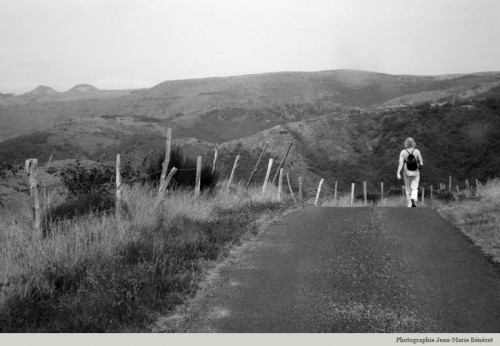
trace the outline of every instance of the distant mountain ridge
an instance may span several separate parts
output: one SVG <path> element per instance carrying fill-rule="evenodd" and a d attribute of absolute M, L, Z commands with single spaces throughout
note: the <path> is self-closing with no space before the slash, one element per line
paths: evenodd
<path fill-rule="evenodd" d="M 0 142 L 20 135 L 50 128 L 60 122 L 111 115 L 147 117 L 157 119 L 176 127 L 188 129 L 195 128 L 206 129 L 209 121 L 212 126 L 202 139 L 210 141 L 228 140 L 250 135 L 274 126 L 339 111 L 391 108 L 417 104 L 425 102 L 442 102 L 478 96 L 500 86 L 500 72 L 489 72 L 461 75 L 425 76 L 396 75 L 352 70 L 334 70 L 315 72 L 284 72 L 225 77 L 166 81 L 148 89 L 124 90 L 100 90 L 88 84 L 80 84 L 65 92 L 58 92 L 48 87 L 39 87 L 27 94 L 16 96 L 1 96 L 0 101 Z"/>

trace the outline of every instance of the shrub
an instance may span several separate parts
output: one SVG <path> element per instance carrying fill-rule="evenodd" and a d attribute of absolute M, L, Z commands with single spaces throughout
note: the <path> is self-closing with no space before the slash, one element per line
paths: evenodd
<path fill-rule="evenodd" d="M 94 193 L 101 193 L 108 194 L 113 187 L 115 176 L 115 169 L 111 166 L 100 164 L 100 165 L 89 168 L 82 166 L 79 160 L 76 160 L 76 165 L 73 165 L 61 171 L 60 176 L 63 183 L 71 195 L 74 196 L 84 195 Z"/>
<path fill-rule="evenodd" d="M 439 190 L 438 192 L 437 190 L 436 197 L 437 199 L 442 201 L 449 202 L 454 200 L 454 196 L 453 193 L 447 190 Z"/>
<path fill-rule="evenodd" d="M 194 187 L 196 182 L 196 170 L 197 164 L 196 159 L 186 156 L 185 154 L 179 147 L 173 146 L 171 152 L 169 164 L 167 172 L 170 172 L 173 167 L 177 168 L 178 170 L 172 179 L 174 187 Z M 165 156 L 165 149 L 153 154 L 149 159 L 149 163 L 146 168 L 146 181 L 158 185 L 161 177 L 161 173 Z M 201 167 L 201 180 L 200 182 L 201 190 L 208 189 L 212 191 L 217 185 L 219 178 L 219 174 L 216 169 L 212 174 L 212 167 L 206 164 Z"/>

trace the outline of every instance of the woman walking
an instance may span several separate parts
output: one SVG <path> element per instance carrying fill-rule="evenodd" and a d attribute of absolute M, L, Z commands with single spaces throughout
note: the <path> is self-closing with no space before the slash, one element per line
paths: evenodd
<path fill-rule="evenodd" d="M 418 198 L 418 188 L 420 177 L 420 170 L 423 165 L 423 160 L 420 151 L 415 148 L 415 142 L 413 138 L 410 137 L 406 139 L 404 144 L 405 148 L 401 152 L 399 158 L 399 164 L 397 172 L 397 178 L 401 180 L 401 169 L 404 168 L 403 172 L 407 202 L 407 207 L 416 207 L 416 202 Z"/>

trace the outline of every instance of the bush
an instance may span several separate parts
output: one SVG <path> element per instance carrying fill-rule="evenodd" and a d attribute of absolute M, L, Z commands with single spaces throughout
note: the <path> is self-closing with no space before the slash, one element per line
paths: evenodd
<path fill-rule="evenodd" d="M 436 197 L 437 199 L 442 201 L 449 202 L 454 201 L 454 197 L 453 193 L 447 190 L 439 190 L 438 192 L 437 190 Z"/>
<path fill-rule="evenodd" d="M 100 164 L 100 165 L 90 168 L 82 166 L 79 160 L 76 160 L 76 165 L 64 169 L 60 174 L 61 179 L 68 191 L 73 196 L 78 196 L 97 193 L 109 194 L 113 187 L 115 176 L 115 171 L 114 167 Z"/>
<path fill-rule="evenodd" d="M 178 147 L 174 146 L 171 151 L 170 159 L 168 167 L 167 174 L 170 172 L 173 167 L 177 168 L 178 170 L 173 177 L 172 180 L 174 187 L 187 187 L 194 188 L 196 181 L 196 170 L 197 164 L 196 159 L 186 156 L 184 152 Z M 149 160 L 149 163 L 146 168 L 146 178 L 147 182 L 158 185 L 160 180 L 164 159 L 165 161 L 165 149 L 155 153 Z M 200 182 L 201 190 L 208 189 L 211 191 L 215 188 L 219 180 L 219 174 L 217 170 L 212 173 L 212 167 L 206 164 L 202 166 L 201 173 L 201 180 Z"/>

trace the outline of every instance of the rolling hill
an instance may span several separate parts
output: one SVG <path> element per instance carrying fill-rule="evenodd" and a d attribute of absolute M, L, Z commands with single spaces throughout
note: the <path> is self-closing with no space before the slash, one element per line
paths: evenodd
<path fill-rule="evenodd" d="M 80 85 L 60 94 L 47 87 L 38 87 L 32 92 L 17 96 L 4 96 L 0 98 L 0 141 L 52 127 L 57 122 L 98 117 L 103 115 L 142 116 L 166 120 L 187 128 L 220 119 L 221 125 L 229 118 L 253 117 L 257 114 L 265 118 L 264 123 L 245 132 L 214 139 L 214 141 L 234 139 L 266 128 L 292 121 L 300 121 L 304 117 L 321 115 L 340 110 L 383 108 L 427 102 L 457 99 L 478 95 L 500 85 L 500 73 L 482 73 L 466 75 L 428 76 L 407 76 L 348 70 L 336 70 L 319 72 L 284 72 L 230 77 L 167 81 L 148 89 L 112 91 L 104 91 L 88 85 Z M 246 128 L 252 127 L 250 118 Z M 287 108 L 296 110 L 287 113 Z"/>
<path fill-rule="evenodd" d="M 263 181 L 267 160 L 272 157 L 279 163 L 290 141 L 294 143 L 285 166 L 295 188 L 298 176 L 303 176 L 306 193 L 313 194 L 320 179 L 325 178 L 325 190 L 329 192 L 337 180 L 341 191 L 348 190 L 351 182 L 367 181 L 374 190 L 382 179 L 388 186 L 401 184 L 395 178 L 397 154 L 404 139 L 410 135 L 414 136 L 426 159 L 425 184 L 440 184 L 450 173 L 460 179 L 484 179 L 495 175 L 500 169 L 500 162 L 493 156 L 500 132 L 498 102 L 500 98 L 500 74 L 495 72 L 466 75 L 426 76 L 398 76 L 358 71 L 339 70 L 310 73 L 290 72 L 165 82 L 149 89 L 117 91 L 104 91 L 83 83 L 65 92 L 58 92 L 43 85 L 24 95 L 3 95 L 0 99 L 1 138 L 0 147 L 0 161 L 21 163 L 28 157 L 36 157 L 41 160 L 86 159 L 94 160 L 106 155 L 111 161 L 116 153 L 132 152 L 141 158 L 155 148 L 163 146 L 166 128 L 173 127 L 174 141 L 193 155 L 203 155 L 204 160 L 212 160 L 214 144 L 220 144 L 219 168 L 223 176 L 228 176 L 236 155 L 242 156 L 235 180 L 247 180 L 265 142 L 269 142 L 268 151 L 254 181 Z"/>

